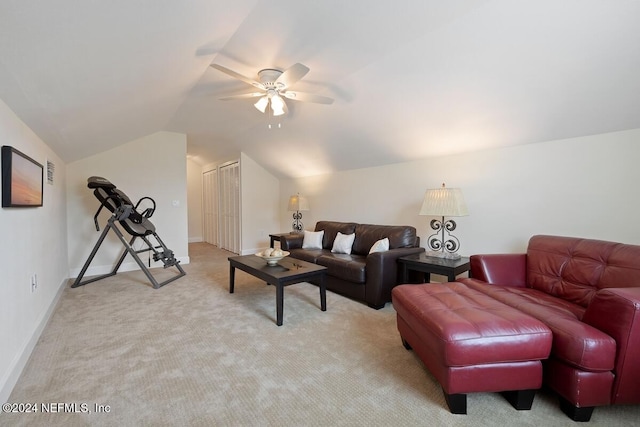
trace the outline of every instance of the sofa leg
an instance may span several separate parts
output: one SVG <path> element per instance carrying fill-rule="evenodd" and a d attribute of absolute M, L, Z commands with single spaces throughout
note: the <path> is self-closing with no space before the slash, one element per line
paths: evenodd
<path fill-rule="evenodd" d="M 535 395 L 536 390 L 518 390 L 514 391 L 505 391 L 501 393 L 505 398 L 515 409 L 520 410 L 530 410 L 532 406 Z"/>
<path fill-rule="evenodd" d="M 595 407 L 577 407 L 562 397 L 560 397 L 560 408 L 568 417 L 574 421 L 579 422 L 589 422 Z"/>
<path fill-rule="evenodd" d="M 385 307 L 385 303 L 379 304 L 368 303 L 368 305 L 369 307 L 377 310 L 381 309 Z"/>
<path fill-rule="evenodd" d="M 449 394 L 444 391 L 445 400 L 448 406 L 451 413 L 454 414 L 467 414 L 467 394 Z"/>
<path fill-rule="evenodd" d="M 401 336 L 403 347 L 407 350 L 412 350 L 412 348 L 410 344 L 402 337 Z"/>

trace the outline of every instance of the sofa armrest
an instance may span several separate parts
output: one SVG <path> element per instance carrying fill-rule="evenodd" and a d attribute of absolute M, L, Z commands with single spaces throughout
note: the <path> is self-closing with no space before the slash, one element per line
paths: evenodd
<path fill-rule="evenodd" d="M 280 246 L 282 250 L 289 251 L 293 249 L 298 249 L 302 247 L 304 236 L 303 234 L 290 234 L 281 236 L 280 241 Z"/>
<path fill-rule="evenodd" d="M 640 367 L 637 362 L 640 358 L 640 287 L 632 287 L 630 288 L 606 288 L 598 291 L 587 308 L 581 320 L 611 336 L 616 342 L 615 378 L 614 388 L 612 392 L 612 403 L 623 404 L 640 404 Z"/>
<path fill-rule="evenodd" d="M 391 301 L 391 291 L 398 283 L 398 267 L 397 258 L 423 252 L 426 250 L 420 247 L 414 247 L 410 248 L 398 248 L 380 252 L 375 252 L 366 256 L 366 293 L 365 298 L 368 305 L 372 307 L 382 307 L 386 302 Z"/>
<path fill-rule="evenodd" d="M 526 287 L 526 254 L 492 254 L 472 255 L 470 258 L 470 277 L 496 285 L 522 287 Z"/>

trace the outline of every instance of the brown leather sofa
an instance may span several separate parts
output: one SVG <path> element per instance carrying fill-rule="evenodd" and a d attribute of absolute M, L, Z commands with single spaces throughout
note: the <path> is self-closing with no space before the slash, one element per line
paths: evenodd
<path fill-rule="evenodd" d="M 574 421 L 588 421 L 595 406 L 615 404 L 639 404 L 640 398 L 640 246 L 578 238 L 540 235 L 531 237 L 526 254 L 508 254 L 475 255 L 471 257 L 471 278 L 458 279 L 457 287 L 462 283 L 467 288 L 487 296 L 540 321 L 551 330 L 553 338 L 549 358 L 543 361 L 543 382 L 560 396 L 561 409 Z M 429 307 L 420 307 L 427 317 Z"/>
<path fill-rule="evenodd" d="M 412 254 L 423 252 L 424 248 L 419 247 L 419 240 L 415 227 L 406 226 L 374 225 L 346 222 L 318 221 L 314 231 L 324 230 L 322 249 L 302 249 L 303 234 L 294 234 L 282 236 L 280 241 L 282 249 L 290 252 L 291 257 L 310 262 L 327 267 L 326 283 L 329 290 L 366 303 L 370 307 L 377 309 L 384 307 L 385 303 L 391 301 L 391 289 L 399 283 L 399 271 L 396 258 Z M 338 232 L 345 234 L 356 233 L 351 254 L 338 254 L 330 252 Z M 389 250 L 369 254 L 371 247 L 377 240 L 389 238 Z"/>

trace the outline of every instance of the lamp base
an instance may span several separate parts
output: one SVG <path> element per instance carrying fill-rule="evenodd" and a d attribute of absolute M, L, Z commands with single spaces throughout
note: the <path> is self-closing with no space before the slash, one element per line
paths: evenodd
<path fill-rule="evenodd" d="M 304 228 L 303 224 L 301 220 L 302 218 L 302 213 L 299 211 L 297 211 L 293 213 L 293 217 L 294 221 L 292 224 L 292 234 L 303 234 L 304 232 Z"/>
<path fill-rule="evenodd" d="M 431 228 L 436 232 L 428 237 L 428 248 L 434 253 L 440 253 L 444 255 L 435 255 L 431 255 L 435 257 L 453 259 L 460 259 L 459 254 L 456 258 L 444 256 L 445 251 L 449 254 L 454 254 L 459 249 L 460 245 L 458 238 L 450 233 L 456 229 L 456 224 L 454 220 L 449 220 L 445 221 L 445 217 L 442 217 L 441 220 L 433 219 L 430 223 Z M 448 234 L 448 239 L 445 239 L 445 229 Z M 440 230 L 441 236 L 437 236 Z"/>
<path fill-rule="evenodd" d="M 456 253 L 451 253 L 440 251 L 425 251 L 425 256 L 437 258 L 440 258 L 453 260 L 457 260 L 461 259 L 461 255 L 460 255 Z"/>

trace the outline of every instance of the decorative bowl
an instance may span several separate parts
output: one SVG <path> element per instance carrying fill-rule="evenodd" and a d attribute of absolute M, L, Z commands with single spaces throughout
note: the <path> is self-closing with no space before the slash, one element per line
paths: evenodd
<path fill-rule="evenodd" d="M 267 265 L 271 266 L 275 266 L 278 262 L 279 261 L 284 258 L 290 254 L 288 251 L 282 251 L 282 255 L 275 256 L 269 255 L 270 256 L 265 256 L 264 257 L 263 252 L 256 253 L 256 255 L 266 261 Z"/>

